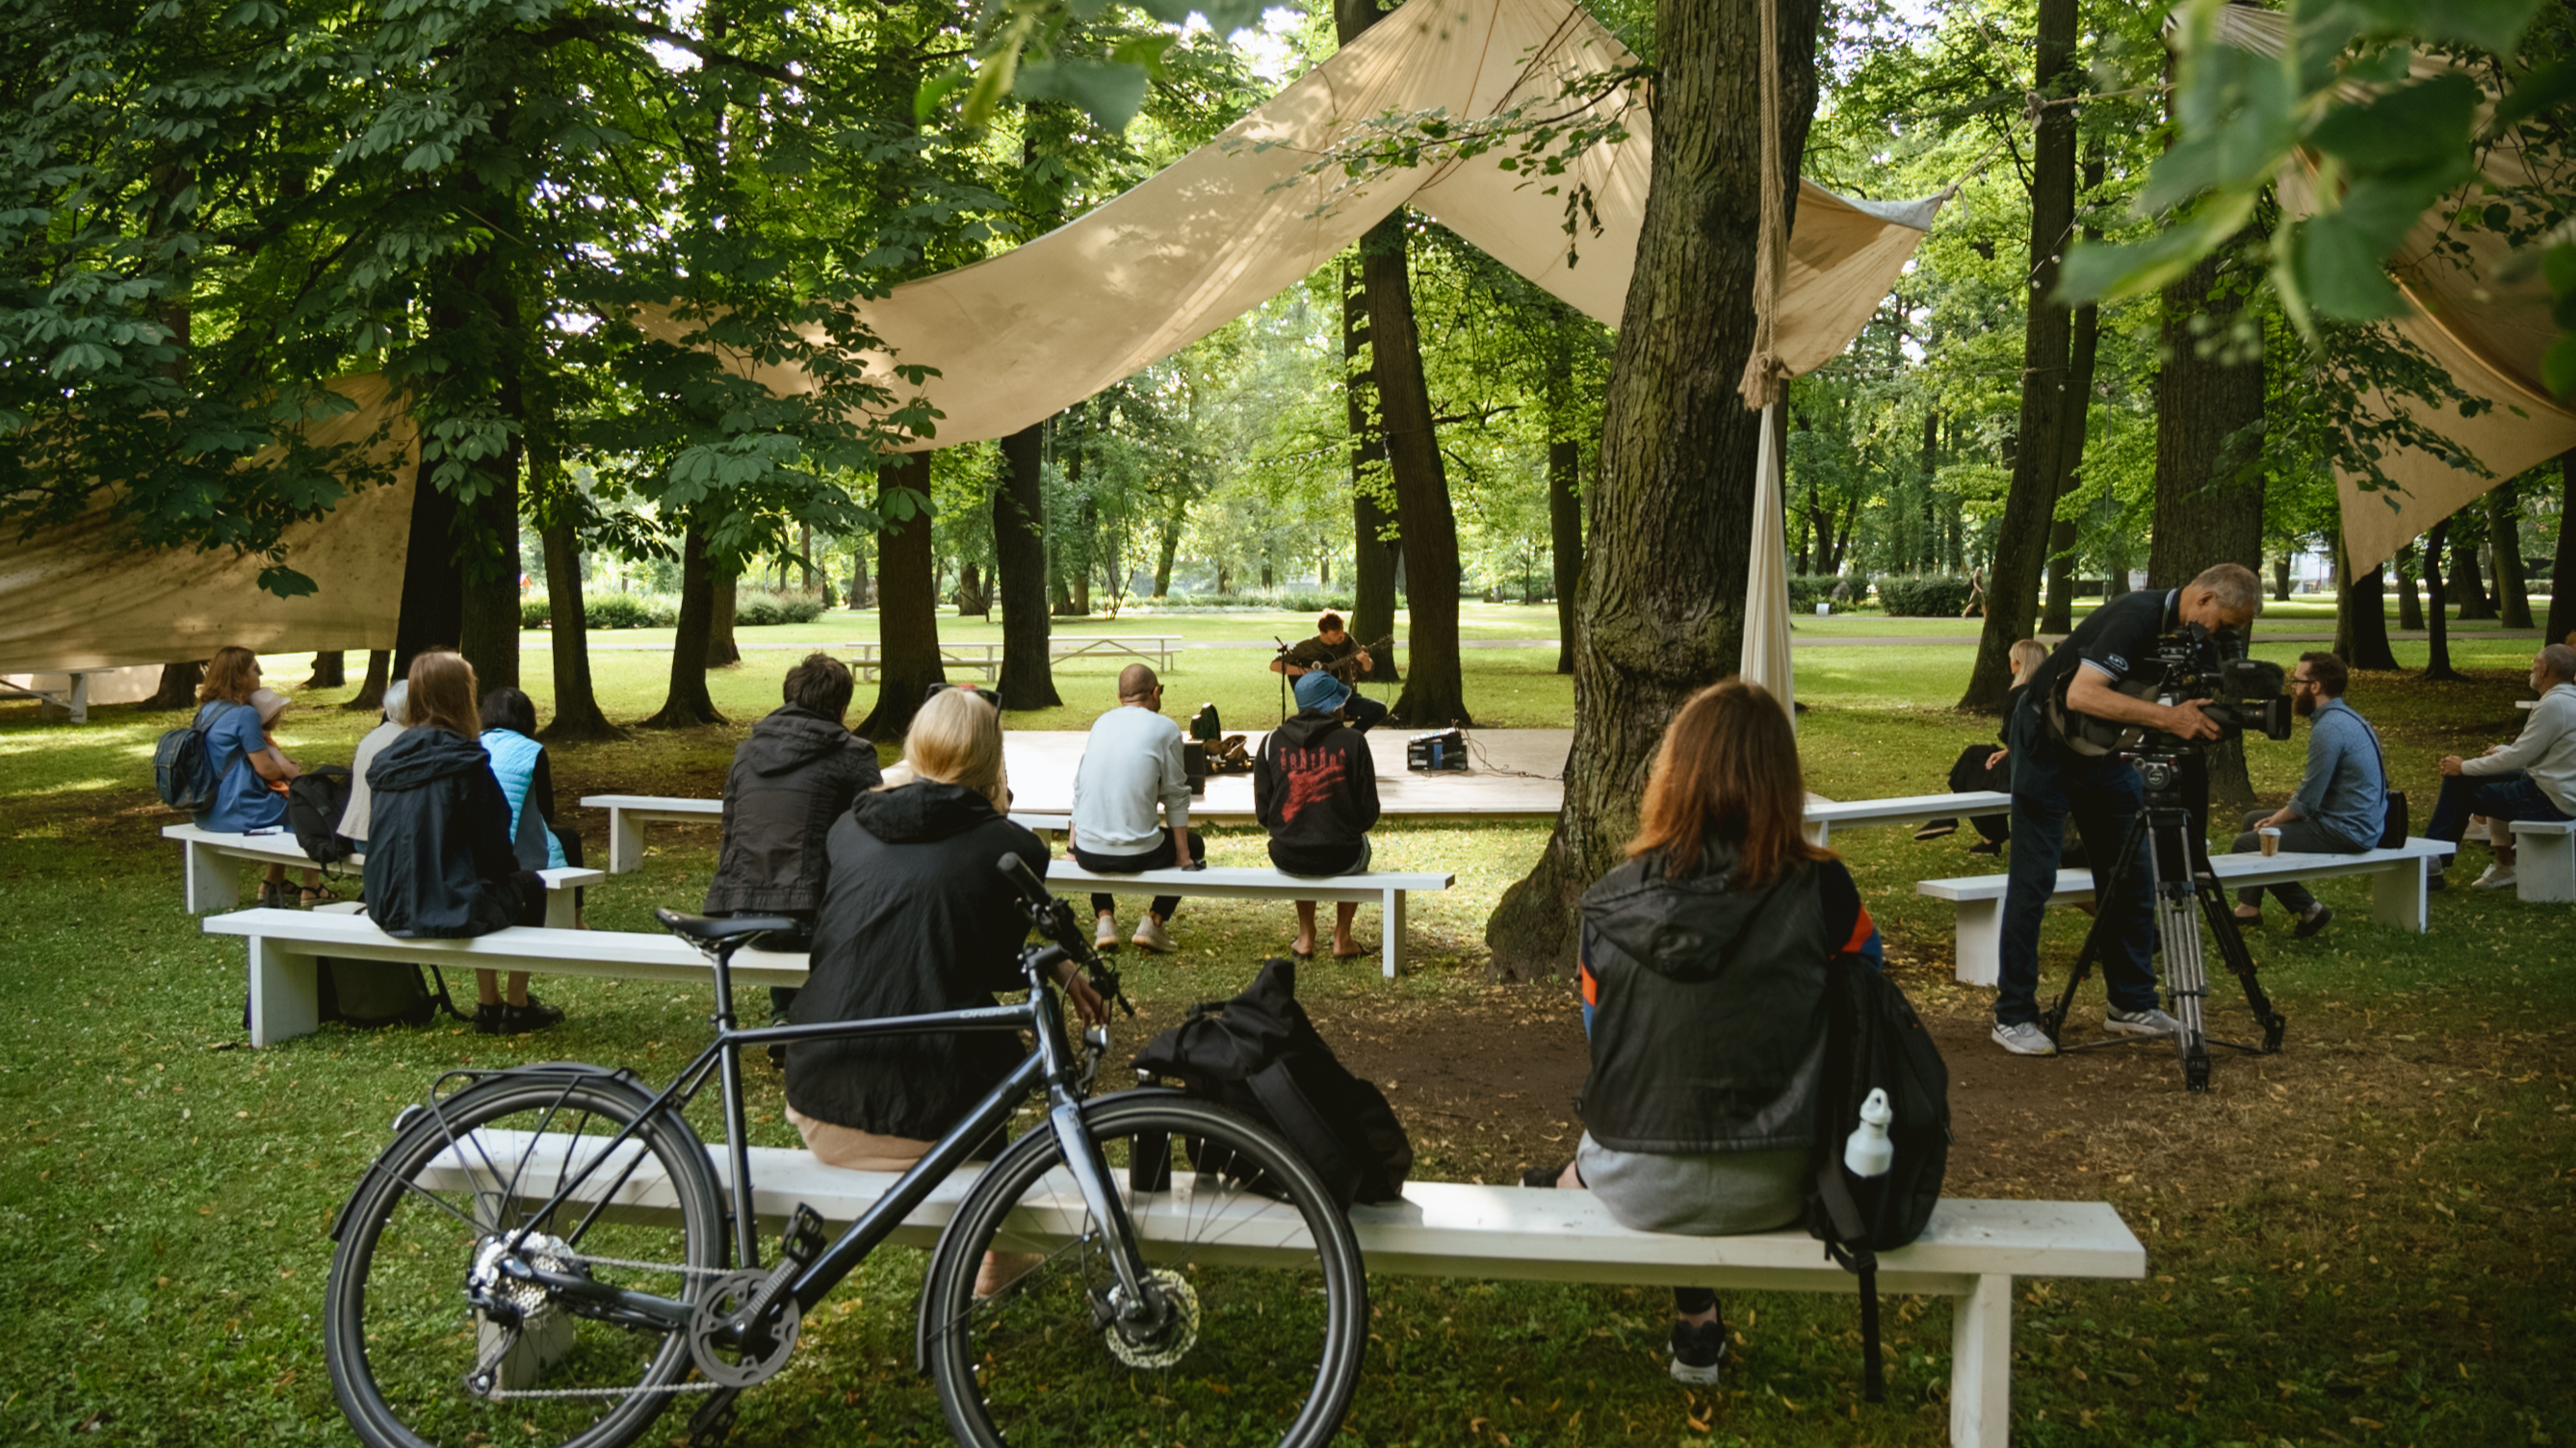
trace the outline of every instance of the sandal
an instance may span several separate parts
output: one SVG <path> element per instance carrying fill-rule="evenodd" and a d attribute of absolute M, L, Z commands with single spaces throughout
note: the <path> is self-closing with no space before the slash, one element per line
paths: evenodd
<path fill-rule="evenodd" d="M 1333 951 L 1333 958 L 1338 961 L 1344 961 L 1367 958 L 1378 953 L 1374 948 L 1362 947 L 1349 952 Z"/>
<path fill-rule="evenodd" d="M 259 908 L 290 909 L 290 903 L 286 895 L 286 886 L 281 882 L 263 882 L 258 898 Z"/>

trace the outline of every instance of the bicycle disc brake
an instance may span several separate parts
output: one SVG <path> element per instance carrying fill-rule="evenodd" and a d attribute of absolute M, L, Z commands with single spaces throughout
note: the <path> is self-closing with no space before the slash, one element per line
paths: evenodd
<path fill-rule="evenodd" d="M 783 1368 L 794 1350 L 801 1323 L 801 1309 L 792 1297 L 783 1297 L 765 1339 L 757 1349 L 732 1335 L 734 1320 L 757 1295 L 771 1274 L 761 1271 L 738 1271 L 717 1279 L 693 1310 L 688 1340 L 691 1358 L 704 1378 L 728 1388 L 746 1388 L 765 1381 Z"/>
<path fill-rule="evenodd" d="M 1177 1272 L 1160 1267 L 1149 1274 L 1164 1302 L 1164 1315 L 1160 1326 L 1148 1336 L 1134 1336 L 1114 1318 L 1124 1292 L 1115 1285 L 1107 1289 L 1099 1314 L 1111 1319 L 1101 1325 L 1104 1342 L 1115 1359 L 1134 1370 L 1163 1370 L 1179 1364 L 1196 1344 L 1201 1309 L 1195 1289 Z"/>

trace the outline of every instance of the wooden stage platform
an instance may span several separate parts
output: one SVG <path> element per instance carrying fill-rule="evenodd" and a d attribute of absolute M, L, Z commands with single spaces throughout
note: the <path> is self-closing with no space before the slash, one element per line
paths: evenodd
<path fill-rule="evenodd" d="M 1469 730 L 1471 770 L 1413 774 L 1405 768 L 1406 742 L 1413 731 L 1387 725 L 1367 734 L 1376 768 L 1383 817 L 1418 822 L 1462 823 L 1486 820 L 1555 820 L 1563 799 L 1561 776 L 1571 747 L 1572 729 Z M 1007 731 L 1005 749 L 1014 813 L 1052 814 L 1070 811 L 1074 777 L 1087 735 L 1071 731 Z M 1249 773 L 1213 776 L 1189 810 L 1193 821 L 1242 825 L 1255 822 L 1252 778 Z M 1263 734 L 1246 733 L 1247 751 L 1257 752 Z"/>

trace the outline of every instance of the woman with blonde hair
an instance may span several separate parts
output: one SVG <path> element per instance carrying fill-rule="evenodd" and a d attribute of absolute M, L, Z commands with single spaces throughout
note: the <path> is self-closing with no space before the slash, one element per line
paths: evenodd
<path fill-rule="evenodd" d="M 262 671 L 256 655 L 248 647 L 224 646 L 208 661 L 198 692 L 199 705 L 192 726 L 203 734 L 208 764 L 218 781 L 214 804 L 193 817 L 198 828 L 221 833 L 275 833 L 287 826 L 284 786 L 300 774 L 300 768 L 268 739 L 263 703 L 284 699 L 262 688 Z M 264 907 L 288 906 L 284 864 L 268 865 L 258 901 Z"/>
<path fill-rule="evenodd" d="M 2011 780 L 2008 743 L 1970 745 L 1962 751 L 1949 776 L 1949 788 L 1954 792 L 2009 792 Z M 2012 645 L 2008 656 L 2013 678 L 2001 716 L 1998 739 L 2003 740 L 2021 691 L 2049 655 L 2049 648 L 2035 639 L 2022 639 Z M 1971 854 L 1997 855 L 2009 837 L 2009 815 L 1999 814 L 1974 817 L 1972 821 L 1982 840 L 1970 849 Z M 1919 841 L 1945 837 L 1957 831 L 1957 819 L 1949 818 L 1928 821 L 1913 837 Z"/>
<path fill-rule="evenodd" d="M 1579 974 L 1592 1066 L 1577 1107 L 1586 1127 L 1574 1162 L 1525 1175 L 1523 1185 L 1592 1189 L 1619 1222 L 1635 1230 L 1721 1236 L 1783 1228 L 1800 1218 L 1821 1082 L 1827 966 L 1844 953 L 1879 967 L 1877 931 L 1845 867 L 1803 836 L 1804 784 L 1793 731 L 1780 702 L 1760 685 L 1732 678 L 1694 694 L 1672 719 L 1653 767 L 1628 861 L 1597 881 L 1582 897 Z M 1670 1373 L 1685 1384 L 1715 1385 L 1727 1348 L 1713 1290 L 1677 1288 Z"/>
<path fill-rule="evenodd" d="M 410 728 L 386 745 L 367 768 L 371 815 L 363 889 L 369 915 L 387 934 L 406 938 L 465 938 L 491 934 L 515 925 L 542 882 L 520 864 L 510 833 L 511 807 L 482 746 L 475 671 L 461 655 L 440 650 L 415 657 L 407 677 Z M 510 972 L 505 995 L 498 972 L 479 969 L 475 1030 L 485 1034 L 517 1034 L 545 1029 L 561 1021 L 564 1013 L 528 994 L 526 972 Z"/>

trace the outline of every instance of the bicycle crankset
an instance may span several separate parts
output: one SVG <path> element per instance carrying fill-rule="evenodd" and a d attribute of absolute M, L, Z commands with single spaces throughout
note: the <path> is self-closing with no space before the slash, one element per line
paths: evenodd
<path fill-rule="evenodd" d="M 792 1297 L 783 1298 L 776 1317 L 760 1332 L 756 1324 L 737 1329 L 737 1320 L 759 1293 L 771 1274 L 761 1271 L 738 1271 L 717 1279 L 692 1312 L 688 1343 L 693 1362 L 705 1379 L 729 1388 L 746 1388 L 763 1382 L 781 1370 L 792 1355 L 801 1325 L 801 1310 Z"/>

